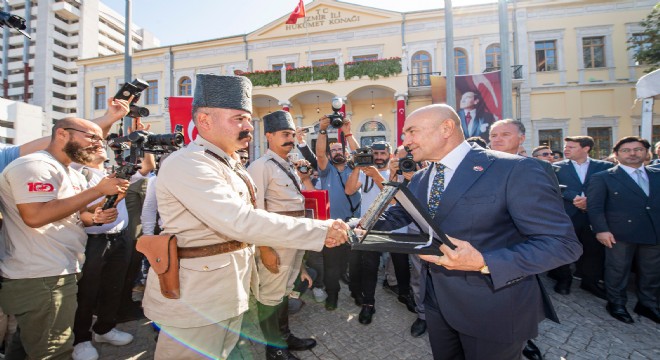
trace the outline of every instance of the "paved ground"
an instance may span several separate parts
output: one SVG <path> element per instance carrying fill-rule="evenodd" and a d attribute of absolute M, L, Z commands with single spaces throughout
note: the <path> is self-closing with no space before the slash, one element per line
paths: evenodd
<path fill-rule="evenodd" d="M 378 286 L 376 297 L 376 312 L 372 324 L 365 326 L 356 320 L 360 309 L 354 305 L 348 293 L 347 286 L 342 284 L 339 307 L 335 312 L 329 312 L 309 298 L 305 298 L 306 304 L 301 311 L 291 317 L 291 327 L 295 335 L 315 337 L 319 344 L 311 351 L 295 353 L 302 359 L 421 359 L 433 359 L 427 336 L 413 338 L 410 334 L 410 326 L 417 317 L 411 313 L 391 293 Z M 611 318 L 604 308 L 606 302 L 578 289 L 579 281 L 575 281 L 570 295 L 562 296 L 550 291 L 553 302 L 562 323 L 558 324 L 546 320 L 540 324 L 540 335 L 535 341 L 540 348 L 546 359 L 617 359 L 660 359 L 660 326 L 645 318 L 641 318 L 632 312 L 636 299 L 631 292 L 628 308 L 635 320 L 634 324 L 628 325 Z M 133 343 L 123 347 L 116 347 L 106 344 L 98 346 L 102 359 L 153 359 L 155 334 L 146 318 L 145 319 L 119 325 L 121 329 L 137 335 Z M 232 354 L 231 359 L 265 359 L 263 346 L 253 339 L 261 338 L 254 314 L 250 312 L 245 317 L 243 332 L 247 338 L 241 341 L 238 347 Z M 552 289 L 551 282 L 543 277 L 548 289 Z"/>

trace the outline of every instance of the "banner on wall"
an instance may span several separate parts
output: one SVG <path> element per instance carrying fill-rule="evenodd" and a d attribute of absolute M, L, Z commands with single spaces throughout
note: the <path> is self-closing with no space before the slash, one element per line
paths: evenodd
<path fill-rule="evenodd" d="M 453 106 L 456 110 L 461 120 L 461 126 L 466 138 L 477 136 L 481 137 L 487 142 L 490 127 L 492 123 L 500 119 L 502 110 L 501 81 L 501 71 L 455 76 L 456 90 L 456 104 Z M 431 76 L 431 92 L 433 103 L 446 103 L 446 78 L 441 76 Z"/>
<path fill-rule="evenodd" d="M 173 96 L 168 98 L 168 105 L 170 117 L 170 121 L 171 129 L 175 129 L 176 125 L 182 125 L 185 144 L 187 144 L 193 140 L 197 135 L 197 131 L 192 120 L 192 97 L 175 97 Z"/>

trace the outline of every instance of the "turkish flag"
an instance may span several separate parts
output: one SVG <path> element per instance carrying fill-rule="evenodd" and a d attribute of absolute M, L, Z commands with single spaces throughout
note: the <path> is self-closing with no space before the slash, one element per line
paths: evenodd
<path fill-rule="evenodd" d="M 304 5 L 303 0 L 299 0 L 299 4 L 297 6 L 291 14 L 286 22 L 286 24 L 296 24 L 298 19 L 300 18 L 304 18 L 306 14 L 305 13 L 305 9 Z"/>
<path fill-rule="evenodd" d="M 168 100 L 169 104 L 168 105 L 170 116 L 171 129 L 175 129 L 176 125 L 182 125 L 185 144 L 187 144 L 197 136 L 197 131 L 192 120 L 192 97 L 179 97 L 171 96 Z"/>

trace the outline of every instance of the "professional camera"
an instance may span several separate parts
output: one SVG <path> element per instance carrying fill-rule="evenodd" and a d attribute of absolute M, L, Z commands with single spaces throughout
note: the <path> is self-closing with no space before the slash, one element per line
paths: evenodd
<path fill-rule="evenodd" d="M 116 177 L 128 180 L 141 168 L 137 161 L 143 157 L 145 153 L 162 154 L 169 153 L 177 150 L 184 145 L 184 137 L 181 132 L 177 132 L 170 134 L 154 134 L 141 130 L 133 132 L 126 136 L 120 137 L 116 134 L 110 134 L 107 139 L 109 146 L 115 154 L 115 160 L 119 166 L 115 170 Z M 113 207 L 117 199 L 118 195 L 106 196 L 106 200 L 103 206 L 103 210 Z M 130 154 L 127 161 L 123 156 L 125 150 L 130 150 Z M 97 223 L 97 226 L 102 225 Z"/>
<path fill-rule="evenodd" d="M 130 104 L 130 111 L 126 116 L 134 118 L 137 117 L 148 117 L 150 113 L 146 107 L 141 107 L 135 104 L 140 98 L 143 91 L 149 87 L 148 83 L 143 80 L 139 79 L 135 79 L 130 83 L 124 83 L 115 96 L 115 99 L 128 100 L 132 95 L 133 98 Z"/>
<path fill-rule="evenodd" d="M 356 149 L 353 155 L 352 161 L 355 167 L 362 167 L 371 166 L 375 165 L 374 160 L 373 151 L 371 147 L 365 147 Z"/>
<path fill-rule="evenodd" d="M 6 26 L 12 28 L 16 30 L 23 35 L 30 39 L 31 39 L 30 35 L 25 32 L 26 28 L 27 28 L 25 19 L 19 16 L 8 13 L 9 12 L 0 11 L 0 27 Z"/>
<path fill-rule="evenodd" d="M 331 126 L 335 128 L 341 128 L 344 123 L 344 114 L 340 111 L 343 105 L 343 101 L 340 97 L 335 97 L 332 101 L 331 105 L 333 112 L 332 114 L 326 115 L 330 120 Z"/>
<path fill-rule="evenodd" d="M 407 153 L 405 157 L 399 159 L 399 171 L 398 169 L 396 174 L 401 175 L 405 172 L 412 172 L 416 171 L 417 167 L 417 163 L 413 160 L 413 156 L 408 148 L 406 146 L 405 150 L 406 148 Z"/>

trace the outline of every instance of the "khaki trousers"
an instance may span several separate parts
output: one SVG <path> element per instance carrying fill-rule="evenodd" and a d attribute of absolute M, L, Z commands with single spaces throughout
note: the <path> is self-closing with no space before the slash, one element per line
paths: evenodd
<path fill-rule="evenodd" d="M 226 359 L 239 340 L 243 314 L 218 323 L 201 327 L 189 328 L 181 328 L 161 325 L 161 329 L 156 347 L 154 360 L 173 360 Z"/>
<path fill-rule="evenodd" d="M 289 295 L 292 291 L 296 280 L 300 271 L 302 261 L 305 251 L 293 249 L 282 248 L 274 249 L 278 255 L 280 263 L 278 268 L 279 272 L 274 274 L 269 271 L 262 263 L 258 253 L 255 259 L 257 266 L 259 278 L 259 289 L 258 294 L 255 294 L 256 299 L 261 303 L 265 305 L 272 306 L 278 305 L 284 297 Z"/>

